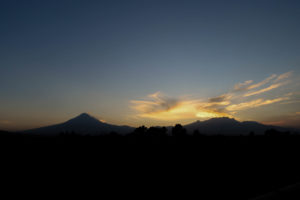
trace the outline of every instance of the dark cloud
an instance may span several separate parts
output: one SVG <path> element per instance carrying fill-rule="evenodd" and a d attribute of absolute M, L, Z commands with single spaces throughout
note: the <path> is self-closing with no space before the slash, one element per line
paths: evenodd
<path fill-rule="evenodd" d="M 226 101 L 228 99 L 228 95 L 225 94 L 217 97 L 210 98 L 209 101 L 211 103 L 218 103 Z"/>

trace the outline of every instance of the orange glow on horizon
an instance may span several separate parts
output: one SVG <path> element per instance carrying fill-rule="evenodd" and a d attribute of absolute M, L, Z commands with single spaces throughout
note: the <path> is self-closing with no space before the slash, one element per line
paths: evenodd
<path fill-rule="evenodd" d="M 288 93 L 281 96 L 269 97 L 265 97 L 266 93 L 288 84 L 291 81 L 287 80 L 292 74 L 292 71 L 280 75 L 272 74 L 272 75 L 257 83 L 253 83 L 253 80 L 244 81 L 244 82 L 236 84 L 233 89 L 229 90 L 229 92 L 221 94 L 221 95 L 203 99 L 204 98 L 198 99 L 176 98 L 167 96 L 160 92 L 148 95 L 146 100 L 135 100 L 131 101 L 132 107 L 137 113 L 137 117 L 166 121 L 177 120 L 197 119 L 199 118 L 204 119 L 222 117 L 228 117 L 235 118 L 240 115 L 241 111 L 281 102 L 284 103 L 292 99 L 293 93 Z"/>

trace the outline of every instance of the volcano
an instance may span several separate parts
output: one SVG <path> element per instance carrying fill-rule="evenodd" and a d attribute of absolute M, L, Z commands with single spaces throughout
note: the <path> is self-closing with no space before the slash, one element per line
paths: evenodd
<path fill-rule="evenodd" d="M 112 132 L 116 132 L 120 134 L 126 134 L 131 132 L 135 129 L 133 127 L 125 126 L 119 126 L 106 123 L 100 121 L 96 118 L 86 113 L 83 113 L 78 116 L 63 123 L 35 129 L 27 130 L 22 133 L 45 135 L 57 135 L 61 133 L 74 133 L 82 135 L 99 135 L 108 134 Z"/>

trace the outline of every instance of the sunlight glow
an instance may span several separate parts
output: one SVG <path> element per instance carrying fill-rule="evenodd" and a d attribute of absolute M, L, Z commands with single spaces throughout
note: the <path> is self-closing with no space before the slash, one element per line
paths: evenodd
<path fill-rule="evenodd" d="M 138 112 L 137 116 L 139 117 L 167 121 L 185 119 L 194 119 L 199 118 L 204 119 L 222 117 L 237 117 L 236 114 L 243 110 L 255 108 L 280 102 L 283 103 L 291 99 L 292 93 L 287 94 L 282 97 L 271 98 L 267 99 L 259 96 L 270 91 L 278 88 L 289 83 L 289 82 L 284 80 L 291 76 L 292 72 L 288 72 L 278 76 L 274 74 L 259 82 L 253 84 L 252 80 L 245 81 L 234 86 L 234 89 L 227 93 L 217 96 L 205 99 L 172 98 L 167 96 L 160 92 L 148 95 L 146 100 L 135 100 L 131 101 L 132 105 L 132 108 Z M 269 83 L 267 87 L 260 89 L 259 88 Z M 255 100 L 253 96 L 258 96 Z"/>

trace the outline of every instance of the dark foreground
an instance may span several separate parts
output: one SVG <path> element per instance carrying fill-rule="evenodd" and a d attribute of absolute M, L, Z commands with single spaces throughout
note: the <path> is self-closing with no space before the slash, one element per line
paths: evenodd
<path fill-rule="evenodd" d="M 299 189 L 300 175 L 299 153 L 300 149 L 300 137 L 296 135 L 280 136 L 204 136 L 200 135 L 188 136 L 120 136 L 112 134 L 108 136 L 91 136 L 63 135 L 56 137 L 23 136 L 2 134 L 0 139 L 2 164 L 10 167 L 18 177 L 24 177 L 20 183 L 26 185 L 30 179 L 35 181 L 35 190 L 43 190 L 50 195 L 60 190 L 76 196 L 83 195 L 84 198 L 94 194 L 98 199 L 108 194 L 111 198 L 160 199 L 256 199 L 300 199 Z M 44 181 L 51 183 L 51 187 L 43 185 Z"/>

